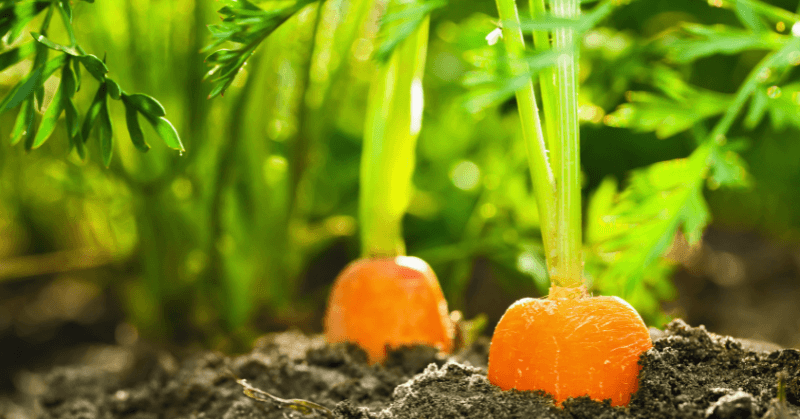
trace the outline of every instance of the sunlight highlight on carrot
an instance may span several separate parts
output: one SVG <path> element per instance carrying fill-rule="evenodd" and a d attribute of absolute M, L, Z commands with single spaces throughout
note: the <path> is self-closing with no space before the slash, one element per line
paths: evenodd
<path fill-rule="evenodd" d="M 396 348 L 404 345 L 423 344 L 435 347 L 448 354 L 453 348 L 454 328 L 450 320 L 447 305 L 435 274 L 426 262 L 416 257 L 400 256 L 391 258 L 360 259 L 350 264 L 336 279 L 330 297 L 325 319 L 325 334 L 328 342 L 354 342 L 367 351 L 371 363 L 381 362 L 386 358 L 387 348 Z"/>

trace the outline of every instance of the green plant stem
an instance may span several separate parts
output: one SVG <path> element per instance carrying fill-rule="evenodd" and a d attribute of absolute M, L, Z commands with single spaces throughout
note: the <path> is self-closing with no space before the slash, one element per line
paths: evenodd
<path fill-rule="evenodd" d="M 716 143 L 720 143 L 724 142 L 724 137 L 734 122 L 736 117 L 759 84 L 758 78 L 764 71 L 768 71 L 781 56 L 783 54 L 788 54 L 800 48 L 800 40 L 797 38 L 791 38 L 780 50 L 770 53 L 759 62 L 751 71 L 746 79 L 737 92 L 733 102 L 728 108 L 723 116 L 714 127 L 710 135 L 710 139 Z"/>
<path fill-rule="evenodd" d="M 230 188 L 236 177 L 236 170 L 238 166 L 235 162 L 241 147 L 246 109 L 254 91 L 255 77 L 249 77 L 234 104 L 229 121 L 228 130 L 230 137 L 229 141 L 225 142 L 219 151 L 215 167 L 216 171 L 214 178 L 216 182 L 211 185 L 211 190 L 209 210 L 209 231 L 210 235 L 206 251 L 209 256 L 209 268 L 207 272 L 207 282 L 205 283 L 219 300 L 214 302 L 218 304 L 219 312 L 223 314 L 225 323 L 223 327 L 228 331 L 240 327 L 245 319 L 249 307 L 232 307 L 237 304 L 233 296 L 232 286 L 227 282 L 232 280 L 225 271 L 225 258 L 218 246 L 225 233 L 224 218 L 223 214 L 225 209 L 224 196 L 226 190 Z M 252 60 L 251 71 L 257 71 L 260 64 L 259 60 Z"/>
<path fill-rule="evenodd" d="M 577 57 L 578 53 L 574 28 L 559 28 L 554 31 L 554 42 L 556 50 L 560 52 L 556 68 L 557 99 L 558 105 L 557 117 L 559 122 L 559 137 L 557 154 L 560 158 L 555 170 L 558 174 L 557 197 L 557 256 L 555 273 L 551 275 L 551 280 L 554 285 L 567 288 L 583 286 L 582 273 L 581 216 L 579 133 L 577 109 L 578 84 L 577 75 Z M 579 0 L 552 0 L 552 10 L 555 16 L 570 19 L 577 19 L 579 12 Z"/>
<path fill-rule="evenodd" d="M 554 245 L 556 240 L 555 217 L 555 181 L 553 173 L 549 164 L 543 131 L 535 96 L 534 86 L 531 79 L 526 84 L 516 91 L 517 104 L 532 177 L 533 188 L 541 222 L 541 228 L 548 265 L 548 269 L 552 274 L 554 266 L 553 262 L 558 259 Z M 505 45 L 511 60 L 512 71 L 514 76 L 530 73 L 528 66 L 524 59 L 525 45 L 520 26 L 520 21 L 517 8 L 514 0 L 496 0 L 499 16 L 503 24 L 502 32 Z"/>
<path fill-rule="evenodd" d="M 402 221 L 412 193 L 412 178 L 415 162 L 416 141 L 421 127 L 423 101 L 422 84 L 429 30 L 429 18 L 425 18 L 418 28 L 396 48 L 387 62 L 380 64 L 371 86 L 368 100 L 360 178 L 359 216 L 364 257 L 391 257 L 405 254 L 405 245 L 402 238 Z"/>
<path fill-rule="evenodd" d="M 750 8 L 758 13 L 775 21 L 785 21 L 787 28 L 791 29 L 792 25 L 800 20 L 800 16 L 782 8 L 765 3 L 761 1 L 747 0 L 720 0 L 720 4 L 725 7 L 732 8 L 739 4 Z"/>
<path fill-rule="evenodd" d="M 308 122 L 311 116 L 308 112 L 299 112 L 297 120 L 298 131 L 294 139 L 294 144 L 291 154 L 290 179 L 291 191 L 288 205 L 291 213 L 290 218 L 294 219 L 307 213 L 309 202 L 307 194 L 309 170 L 313 145 L 314 125 Z M 310 35 L 310 41 L 307 48 L 307 59 L 303 66 L 306 70 L 302 74 L 300 85 L 299 101 L 301 105 L 305 104 L 309 89 L 311 85 L 311 74 L 315 51 L 317 51 L 317 35 L 322 23 L 323 3 L 318 3 L 314 6 L 314 21 Z"/>
<path fill-rule="evenodd" d="M 544 131 L 549 153 L 548 155 L 551 167 L 559 167 L 560 158 L 556 144 L 558 140 L 558 126 L 555 112 L 557 107 L 555 89 L 555 81 L 556 73 L 552 67 L 548 67 L 538 71 L 540 92 L 542 99 L 542 105 L 544 117 Z M 535 51 L 544 51 L 551 50 L 550 35 L 549 31 L 537 30 L 532 32 L 534 43 Z M 529 0 L 529 5 L 531 17 L 534 20 L 542 18 L 546 15 L 545 0 Z M 557 183 L 559 173 L 553 172 L 554 178 Z"/>

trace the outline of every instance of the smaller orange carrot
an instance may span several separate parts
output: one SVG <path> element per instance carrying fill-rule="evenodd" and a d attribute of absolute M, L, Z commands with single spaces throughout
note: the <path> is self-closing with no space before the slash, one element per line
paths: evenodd
<path fill-rule="evenodd" d="M 325 335 L 329 342 L 354 342 L 367 351 L 371 363 L 381 362 L 386 358 L 387 348 L 396 348 L 403 345 L 423 344 L 435 347 L 446 353 L 451 352 L 453 345 L 454 327 L 449 317 L 447 305 L 435 273 L 426 262 L 416 257 L 399 256 L 391 258 L 374 258 L 360 259 L 348 265 L 336 279 L 330 297 L 325 319 Z"/>

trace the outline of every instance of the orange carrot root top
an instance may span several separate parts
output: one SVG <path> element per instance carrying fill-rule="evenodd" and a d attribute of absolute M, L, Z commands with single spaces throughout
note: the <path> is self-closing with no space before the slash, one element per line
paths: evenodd
<path fill-rule="evenodd" d="M 384 361 L 387 348 L 395 348 L 403 345 L 422 344 L 432 346 L 449 353 L 453 346 L 454 328 L 449 317 L 447 305 L 437 278 L 427 263 L 417 257 L 399 256 L 394 258 L 360 259 L 348 265 L 336 279 L 330 295 L 324 323 L 326 339 L 330 342 L 353 342 L 365 349 L 372 363 Z"/>
<path fill-rule="evenodd" d="M 561 290 L 555 290 L 554 297 L 547 299 L 522 299 L 512 305 L 498 323 L 490 346 L 488 376 L 489 380 L 503 389 L 543 390 L 553 395 L 558 405 L 568 398 L 587 395 L 596 400 L 610 399 L 613 406 L 627 405 L 638 386 L 639 355 L 653 346 L 647 329 L 638 313 L 625 300 L 615 297 L 558 298 L 566 294 Z"/>

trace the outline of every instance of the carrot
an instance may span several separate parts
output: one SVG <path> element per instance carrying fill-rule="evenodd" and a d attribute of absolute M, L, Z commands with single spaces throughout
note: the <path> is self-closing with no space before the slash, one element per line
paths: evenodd
<path fill-rule="evenodd" d="M 611 399 L 612 406 L 626 406 L 637 389 L 637 378 L 640 368 L 638 364 L 639 355 L 652 346 L 649 333 L 638 313 L 625 301 L 616 297 L 560 297 L 552 290 L 548 299 L 522 299 L 513 304 L 502 317 L 495 331 L 490 348 L 488 374 L 489 380 L 503 389 L 532 390 L 543 390 L 553 395 L 557 403 L 562 404 L 567 398 L 587 395 L 596 400 Z"/>
<path fill-rule="evenodd" d="M 329 342 L 353 342 L 365 349 L 372 363 L 381 362 L 385 359 L 388 349 L 404 345 L 423 344 L 437 348 L 444 352 L 450 352 L 453 346 L 454 328 L 448 314 L 447 305 L 435 274 L 426 262 L 416 257 L 399 256 L 394 258 L 360 259 L 347 266 L 335 281 L 325 318 L 325 334 Z"/>
<path fill-rule="evenodd" d="M 572 27 L 566 25 L 549 32 L 538 30 L 533 33 L 536 50 L 559 50 L 560 54 L 552 72 L 541 77 L 547 138 L 539 116 L 533 82 L 529 80 L 515 91 L 540 219 L 548 271 L 552 284 L 548 299 L 525 299 L 518 301 L 507 310 L 495 330 L 490 349 L 488 379 L 503 389 L 543 390 L 552 394 L 560 406 L 567 398 L 587 395 L 594 399 L 610 399 L 613 406 L 626 405 L 637 388 L 638 356 L 652 346 L 648 331 L 638 313 L 626 302 L 616 297 L 588 297 L 582 274 L 580 163 L 578 118 L 577 35 Z M 502 25 L 503 39 L 517 75 L 529 74 L 530 70 L 524 56 L 526 49 L 515 0 L 496 0 Z M 578 0 L 550 0 L 550 9 L 555 18 L 576 19 L 580 13 Z M 541 18 L 545 10 L 545 0 L 530 0 L 533 19 Z"/>
<path fill-rule="evenodd" d="M 436 276 L 428 264 L 419 258 L 405 256 L 405 246 L 401 233 L 402 221 L 411 195 L 416 141 L 421 128 L 423 99 L 422 82 L 428 37 L 429 18 L 425 18 L 409 37 L 397 46 L 385 63 L 380 63 L 372 83 L 368 99 L 360 182 L 359 213 L 363 257 L 347 266 L 335 281 L 329 299 L 325 320 L 325 333 L 329 342 L 354 342 L 366 350 L 372 363 L 384 361 L 388 349 L 404 345 L 423 344 L 432 346 L 449 353 L 453 346 L 454 328 L 448 314 L 447 304 Z M 390 2 L 390 10 L 398 11 L 407 6 L 397 2 Z"/>

